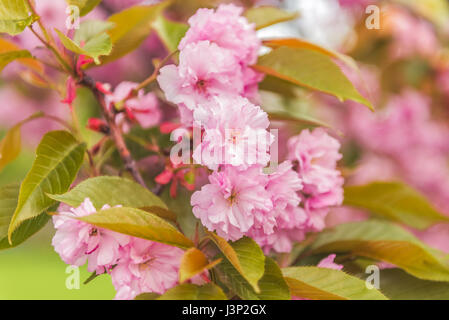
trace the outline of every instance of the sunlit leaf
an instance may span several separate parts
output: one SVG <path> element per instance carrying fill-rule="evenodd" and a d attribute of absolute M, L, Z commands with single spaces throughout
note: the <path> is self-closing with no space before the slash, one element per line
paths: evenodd
<path fill-rule="evenodd" d="M 43 73 L 44 69 L 43 65 L 37 60 L 33 58 L 25 57 L 27 58 L 20 58 L 16 59 L 17 62 L 39 73 Z M 5 53 L 13 52 L 22 51 L 22 48 L 21 48 L 15 44 L 5 39 L 1 38 L 0 39 L 0 54 L 7 54 Z"/>
<path fill-rule="evenodd" d="M 304 87 L 333 95 L 343 101 L 348 100 L 352 100 L 368 106 L 371 110 L 373 108 L 370 102 L 362 96 L 333 60 L 327 55 L 314 50 L 303 48 L 292 48 L 283 46 L 274 49 L 269 53 L 260 57 L 257 65 L 253 66 L 256 70 L 291 82 Z"/>
<path fill-rule="evenodd" d="M 288 300 L 291 298 L 289 288 L 282 275 L 281 271 L 275 262 L 270 258 L 266 256 L 264 270 L 264 274 L 258 283 L 261 292 L 256 292 L 252 286 L 242 276 L 228 260 L 224 259 L 217 267 L 220 272 L 220 278 L 224 284 L 225 284 L 236 294 L 241 298 L 247 300 Z"/>
<path fill-rule="evenodd" d="M 84 16 L 94 9 L 101 1 L 102 0 L 66 0 L 67 4 L 69 5 L 73 5 L 78 7 L 80 11 L 80 16 Z"/>
<path fill-rule="evenodd" d="M 385 300 L 386 298 L 383 294 L 374 288 L 368 290 L 365 281 L 347 274 L 343 271 L 317 267 L 292 267 L 282 269 L 282 272 L 293 296 L 315 300 Z"/>
<path fill-rule="evenodd" d="M 449 300 L 449 283 L 423 280 L 418 279 L 410 275 L 399 269 L 387 269 L 380 271 L 379 280 L 380 278 L 380 287 L 385 295 L 391 299 L 396 300 Z"/>
<path fill-rule="evenodd" d="M 437 223 L 444 222 L 449 222 L 449 218 L 444 216 L 437 211 L 424 196 L 410 187 L 399 182 L 374 182 L 367 185 L 359 186 L 349 186 L 345 188 L 344 200 L 344 204 L 367 210 L 376 215 L 406 224 L 415 228 L 421 229 L 425 229 Z"/>
<path fill-rule="evenodd" d="M 55 30 L 65 48 L 75 53 L 85 55 L 93 58 L 96 64 L 100 63 L 99 57 L 110 54 L 112 49 L 112 45 L 110 37 L 107 33 L 102 33 L 97 35 L 88 40 L 81 48 L 81 44 L 75 42 L 66 36 L 61 32 L 55 28 Z"/>
<path fill-rule="evenodd" d="M 116 207 L 108 209 L 102 210 L 90 215 L 78 218 L 78 220 L 86 222 L 102 228 L 129 235 L 135 237 L 167 244 L 186 249 L 194 246 L 193 242 L 176 229 L 172 224 L 149 212 L 134 208 L 124 207 Z"/>
<path fill-rule="evenodd" d="M 229 243 L 224 239 L 213 233 L 208 233 L 214 242 L 229 262 L 242 277 L 253 287 L 256 292 L 259 292 L 258 283 L 264 273 L 265 257 L 261 249 L 254 240 L 246 237 L 234 242 Z"/>
<path fill-rule="evenodd" d="M 11 35 L 16 35 L 20 33 L 28 26 L 32 24 L 35 18 L 31 15 L 28 6 L 27 1 L 23 0 L 0 0 L 0 33 L 7 33 Z"/>
<path fill-rule="evenodd" d="M 7 234 L 10 222 L 17 205 L 20 187 L 19 185 L 9 185 L 0 187 L 0 250 L 14 247 L 20 244 L 37 232 L 49 221 L 49 215 L 40 215 L 39 217 L 32 219 L 26 221 L 16 229 L 12 236 L 12 244 L 9 243 Z"/>
<path fill-rule="evenodd" d="M 25 50 L 22 50 L 18 51 L 12 51 L 4 53 L 0 53 L 0 73 L 7 65 L 15 60 L 29 58 L 27 59 L 31 58 L 31 55 L 29 51 Z"/>
<path fill-rule="evenodd" d="M 181 261 L 179 272 L 179 278 L 180 284 L 190 279 L 195 276 L 200 274 L 206 270 L 210 269 L 217 265 L 222 260 L 216 260 L 210 263 L 205 255 L 199 250 L 195 248 L 191 248 L 185 252 Z"/>
<path fill-rule="evenodd" d="M 21 126 L 25 123 L 40 117 L 44 114 L 42 112 L 38 112 L 20 122 L 14 126 L 7 132 L 5 136 L 0 142 L 0 173 L 5 167 L 5 166 L 14 160 L 19 156 L 21 149 Z"/>
<path fill-rule="evenodd" d="M 12 217 L 8 232 L 8 236 L 10 241 L 14 230 L 15 230 L 25 221 L 38 217 L 51 207 L 56 202 L 46 196 L 47 193 L 54 194 L 62 193 L 66 192 L 74 180 L 83 161 L 85 149 L 85 144 L 79 142 L 69 133 L 65 131 L 53 131 L 46 134 L 39 145 L 36 152 L 36 158 L 30 171 L 24 180 L 21 185 L 18 203 L 17 207 Z"/>
<path fill-rule="evenodd" d="M 247 18 L 250 23 L 254 23 L 257 30 L 267 27 L 271 25 L 295 19 L 299 17 L 299 14 L 295 12 L 289 12 L 275 7 L 265 6 L 257 7 L 248 9 L 245 13 L 245 17 Z"/>
<path fill-rule="evenodd" d="M 152 207 L 159 207 L 167 209 L 167 207 L 162 200 L 147 189 L 132 180 L 119 177 L 109 176 L 101 176 L 87 179 L 80 183 L 65 194 L 49 194 L 48 196 L 57 201 L 65 203 L 73 207 L 78 207 L 88 197 L 91 201 L 95 208 L 99 209 L 106 205 L 115 206 L 119 205 L 127 207 L 142 208 L 148 208 L 150 211 Z"/>
<path fill-rule="evenodd" d="M 170 3 L 165 1 L 162 3 L 150 6 L 134 6 L 124 10 L 109 17 L 108 21 L 114 23 L 115 27 L 108 31 L 113 45 L 113 49 L 110 55 L 102 59 L 103 64 L 108 63 L 122 57 L 128 53 L 138 48 L 148 36 L 152 29 L 153 23 L 157 17 L 161 14 L 162 10 Z"/>
<path fill-rule="evenodd" d="M 390 263 L 404 270 L 414 276 L 421 279 L 439 281 L 449 281 L 449 260 L 440 252 L 428 247 L 408 232 L 401 227 L 390 222 L 386 221 L 369 220 L 369 221 L 350 223 L 340 225 L 334 228 L 320 233 L 315 241 L 310 247 L 313 253 L 338 253 L 349 252 L 354 255 L 373 259 Z"/>
<path fill-rule="evenodd" d="M 170 289 L 164 294 L 157 298 L 156 300 L 227 300 L 226 296 L 223 292 L 221 288 L 212 283 L 201 286 L 190 284 L 182 284 Z"/>

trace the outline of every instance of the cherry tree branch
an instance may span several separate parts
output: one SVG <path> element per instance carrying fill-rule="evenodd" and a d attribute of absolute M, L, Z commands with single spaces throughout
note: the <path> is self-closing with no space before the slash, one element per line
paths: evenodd
<path fill-rule="evenodd" d="M 143 178 L 138 169 L 135 161 L 132 157 L 130 152 L 125 142 L 121 129 L 117 126 L 116 121 L 116 113 L 114 112 L 114 108 L 109 108 L 106 103 L 104 93 L 97 88 L 96 83 L 91 77 L 83 73 L 79 83 L 84 86 L 90 89 L 98 101 L 102 109 L 103 115 L 109 127 L 111 137 L 115 144 L 117 148 L 121 158 L 124 163 L 126 169 L 133 177 L 138 183 L 147 188 L 147 186 Z"/>

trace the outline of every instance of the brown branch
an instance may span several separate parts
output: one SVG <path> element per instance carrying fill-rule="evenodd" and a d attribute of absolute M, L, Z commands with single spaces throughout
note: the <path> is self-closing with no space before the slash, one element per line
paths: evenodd
<path fill-rule="evenodd" d="M 107 106 L 106 103 L 104 94 L 98 89 L 94 80 L 90 77 L 85 74 L 83 74 L 80 80 L 79 84 L 83 85 L 91 90 L 101 106 L 103 115 L 108 124 L 110 130 L 110 134 L 116 146 L 127 171 L 130 172 L 133 177 L 138 183 L 147 188 L 146 184 L 138 169 L 135 161 L 132 157 L 130 152 L 125 142 L 121 129 L 117 126 L 116 121 L 116 113 Z"/>

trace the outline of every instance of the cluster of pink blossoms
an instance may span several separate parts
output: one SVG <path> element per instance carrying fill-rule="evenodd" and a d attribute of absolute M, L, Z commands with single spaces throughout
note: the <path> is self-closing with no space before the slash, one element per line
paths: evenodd
<path fill-rule="evenodd" d="M 306 130 L 289 141 L 289 159 L 278 166 L 272 174 L 262 172 L 270 160 L 269 149 L 274 140 L 268 129 L 270 124 L 266 113 L 255 104 L 258 100 L 257 84 L 264 78 L 249 67 L 257 61 L 258 52 L 261 45 L 254 28 L 241 14 L 244 9 L 231 5 L 220 5 L 217 10 L 201 9 L 189 20 L 190 28 L 180 43 L 179 66 L 170 65 L 161 69 L 158 81 L 168 100 L 179 107 L 181 122 L 187 128 L 201 126 L 201 143 L 194 149 L 193 160 L 213 170 L 208 183 L 192 195 L 191 201 L 194 215 L 199 218 L 205 227 L 228 240 L 237 240 L 246 235 L 254 239 L 268 252 L 273 249 L 279 252 L 291 251 L 293 241 L 302 241 L 306 232 L 324 229 L 324 218 L 330 206 L 341 205 L 343 195 L 342 188 L 343 180 L 335 165 L 341 156 L 338 151 L 341 144 L 320 128 L 310 132 Z"/>
<path fill-rule="evenodd" d="M 97 211 L 90 200 L 87 198 L 78 208 L 60 209 L 60 214 L 53 217 L 53 223 L 57 230 L 52 242 L 55 249 L 65 263 L 76 266 L 83 266 L 87 261 L 89 273 L 94 271 L 98 274 L 107 273 L 111 274 L 112 282 L 117 292 L 116 299 L 132 299 L 141 293 L 152 292 L 161 294 L 178 283 L 178 270 L 183 251 L 178 248 L 155 242 L 132 237 L 97 227 L 75 219 L 92 214 Z M 102 209 L 110 208 L 106 205 Z"/>

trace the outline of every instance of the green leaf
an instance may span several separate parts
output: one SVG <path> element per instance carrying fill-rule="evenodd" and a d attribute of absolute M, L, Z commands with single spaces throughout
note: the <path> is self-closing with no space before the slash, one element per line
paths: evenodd
<path fill-rule="evenodd" d="M 0 173 L 4 169 L 6 165 L 13 161 L 19 156 L 21 149 L 21 126 L 25 123 L 40 117 L 44 114 L 41 112 L 37 112 L 14 126 L 7 132 L 5 137 L 0 141 Z"/>
<path fill-rule="evenodd" d="M 248 9 L 245 13 L 245 16 L 250 23 L 254 23 L 257 30 L 267 27 L 271 25 L 295 19 L 299 17 L 299 14 L 295 12 L 289 12 L 275 7 L 265 6 L 257 7 Z"/>
<path fill-rule="evenodd" d="M 100 209 L 105 205 L 116 206 L 120 205 L 125 207 L 144 208 L 160 207 L 166 209 L 168 208 L 159 198 L 150 191 L 134 181 L 125 178 L 110 176 L 101 176 L 88 179 L 80 183 L 71 190 L 64 194 L 48 194 L 49 197 L 57 201 L 65 203 L 73 207 L 78 207 L 86 198 L 90 199 L 95 208 Z"/>
<path fill-rule="evenodd" d="M 160 295 L 156 293 L 144 293 L 135 297 L 134 300 L 156 300 Z"/>
<path fill-rule="evenodd" d="M 248 300 L 288 300 L 291 298 L 288 286 L 283 277 L 280 269 L 274 261 L 270 258 L 266 256 L 264 269 L 265 269 L 263 276 L 258 283 L 260 290 L 258 294 L 251 285 L 242 276 L 228 260 L 224 259 L 216 268 L 222 273 L 220 279 L 236 294 L 243 299 Z"/>
<path fill-rule="evenodd" d="M 170 289 L 164 294 L 157 298 L 157 300 L 227 300 L 226 296 L 223 292 L 221 288 L 212 283 L 201 286 L 190 284 L 182 284 Z"/>
<path fill-rule="evenodd" d="M 186 249 L 194 246 L 193 242 L 176 229 L 172 224 L 149 212 L 134 208 L 124 207 L 116 207 L 108 209 L 102 210 L 90 215 L 78 218 L 77 219 L 94 225 L 103 228 L 117 232 L 144 239 L 164 243 Z"/>
<path fill-rule="evenodd" d="M 42 215 L 36 218 L 28 220 L 19 226 L 12 235 L 12 244 L 9 243 L 7 235 L 9 223 L 17 205 L 20 187 L 19 185 L 9 185 L 0 187 L 0 250 L 14 247 L 20 244 L 37 232 L 48 222 L 50 216 Z"/>
<path fill-rule="evenodd" d="M 258 283 L 264 273 L 265 257 L 261 249 L 254 240 L 247 237 L 238 240 L 238 241 L 229 243 L 224 239 L 214 233 L 208 232 L 210 237 L 222 253 L 226 259 L 245 280 L 253 287 L 256 292 L 259 292 Z"/>
<path fill-rule="evenodd" d="M 195 248 L 191 248 L 185 252 L 182 258 L 179 271 L 179 282 L 182 283 L 190 279 L 195 276 L 200 274 L 204 271 L 210 269 L 214 267 L 221 262 L 221 258 L 210 263 L 204 253 L 199 250 Z"/>
<path fill-rule="evenodd" d="M 187 24 L 182 23 L 166 19 L 163 15 L 159 15 L 154 22 L 153 27 L 164 44 L 169 52 L 173 52 L 173 51 L 177 50 L 179 44 L 182 38 L 183 38 L 189 27 Z"/>
<path fill-rule="evenodd" d="M 307 41 L 303 39 L 295 38 L 282 38 L 280 39 L 275 39 L 267 40 L 263 41 L 263 45 L 273 48 L 286 47 L 300 49 L 309 49 L 326 55 L 332 58 L 335 58 L 341 61 L 354 70 L 359 71 L 357 64 L 351 57 L 336 51 L 323 47 L 311 42 Z"/>
<path fill-rule="evenodd" d="M 340 225 L 335 228 L 320 233 L 310 248 L 313 253 L 334 253 L 349 252 L 355 255 L 359 256 L 387 262 L 392 264 L 421 279 L 439 281 L 449 281 L 449 266 L 448 259 L 440 252 L 428 247 L 408 232 L 401 227 L 387 221 L 368 220 L 368 221 L 344 224 Z"/>
<path fill-rule="evenodd" d="M 394 300 L 449 300 L 449 283 L 421 280 L 416 278 L 399 269 L 387 269 L 385 270 L 381 270 L 379 278 L 380 278 L 380 287 L 386 296 Z"/>
<path fill-rule="evenodd" d="M 35 218 L 42 214 L 56 202 L 46 196 L 47 193 L 54 194 L 66 192 L 74 180 L 82 163 L 86 146 L 82 143 L 80 143 L 69 133 L 65 131 L 53 131 L 46 134 L 39 145 L 36 152 L 36 158 L 30 171 L 22 183 L 19 196 L 18 205 L 13 215 L 8 231 L 8 237 L 11 242 L 13 232 L 22 223 L 30 219 Z"/>
<path fill-rule="evenodd" d="M 0 0 L 0 33 L 7 33 L 11 35 L 16 35 L 22 32 L 27 26 L 31 25 L 34 21 L 34 17 L 30 15 L 30 11 L 27 4 L 25 0 Z"/>
<path fill-rule="evenodd" d="M 17 59 L 30 58 L 32 57 L 30 52 L 26 50 L 20 50 L 18 51 L 12 51 L 4 53 L 0 53 L 0 72 L 10 63 Z"/>
<path fill-rule="evenodd" d="M 115 27 L 108 31 L 113 45 L 113 49 L 110 55 L 102 59 L 102 63 L 105 64 L 120 58 L 139 47 L 151 32 L 154 20 L 160 15 L 162 11 L 169 3 L 167 0 L 162 3 L 150 6 L 133 6 L 109 17 L 108 21 L 114 23 Z"/>
<path fill-rule="evenodd" d="M 101 1 L 102 0 L 66 0 L 67 4 L 69 5 L 73 5 L 77 6 L 80 10 L 80 16 L 84 16 L 86 15 L 96 7 Z"/>
<path fill-rule="evenodd" d="M 348 100 L 352 100 L 365 105 L 372 109 L 371 103 L 361 95 L 340 69 L 330 56 L 312 49 L 304 48 L 293 48 L 282 46 L 274 49 L 269 53 L 260 57 L 258 63 L 253 68 L 266 74 L 271 75 L 304 87 L 333 95 L 343 101 Z"/>
<path fill-rule="evenodd" d="M 366 285 L 365 281 L 347 274 L 343 271 L 317 267 L 292 267 L 282 269 L 282 272 L 293 296 L 315 300 L 384 300 L 388 299 L 382 293 L 375 289 L 368 289 Z"/>
<path fill-rule="evenodd" d="M 3 65 L 7 64 L 11 58 L 11 56 L 20 55 L 25 55 L 25 58 L 13 57 L 18 60 L 16 61 L 26 67 L 31 69 L 41 75 L 44 71 L 44 67 L 41 62 L 35 59 L 30 57 L 31 55 L 27 53 L 17 53 L 24 51 L 24 50 L 12 42 L 2 38 L 0 38 L 0 54 L 2 54 L 4 62 Z M 12 53 L 12 55 L 7 55 Z"/>
<path fill-rule="evenodd" d="M 424 196 L 410 187 L 399 182 L 374 182 L 367 185 L 359 186 L 350 186 L 345 188 L 344 201 L 345 205 L 351 206 L 367 210 L 376 215 L 409 225 L 409 226 L 420 229 L 425 229 L 437 223 L 444 222 L 449 222 L 449 218 L 444 216 L 437 211 Z"/>
<path fill-rule="evenodd" d="M 288 285 L 283 277 L 281 270 L 274 260 L 266 256 L 265 265 L 265 271 L 263 276 L 259 282 L 259 284 L 261 291 L 258 297 L 262 300 L 290 300 L 291 296 L 290 291 Z"/>
<path fill-rule="evenodd" d="M 85 45 L 81 48 L 80 44 L 75 42 L 66 36 L 61 32 L 55 28 L 55 30 L 65 48 L 75 53 L 85 55 L 93 58 L 96 64 L 100 64 L 99 56 L 110 55 L 112 49 L 112 45 L 110 37 L 107 33 L 102 33 L 95 36 L 85 43 Z"/>
<path fill-rule="evenodd" d="M 78 44 L 82 42 L 86 43 L 93 38 L 98 35 L 106 32 L 115 26 L 110 22 L 99 20 L 86 20 L 80 23 L 80 27 L 75 33 L 73 41 Z"/>

